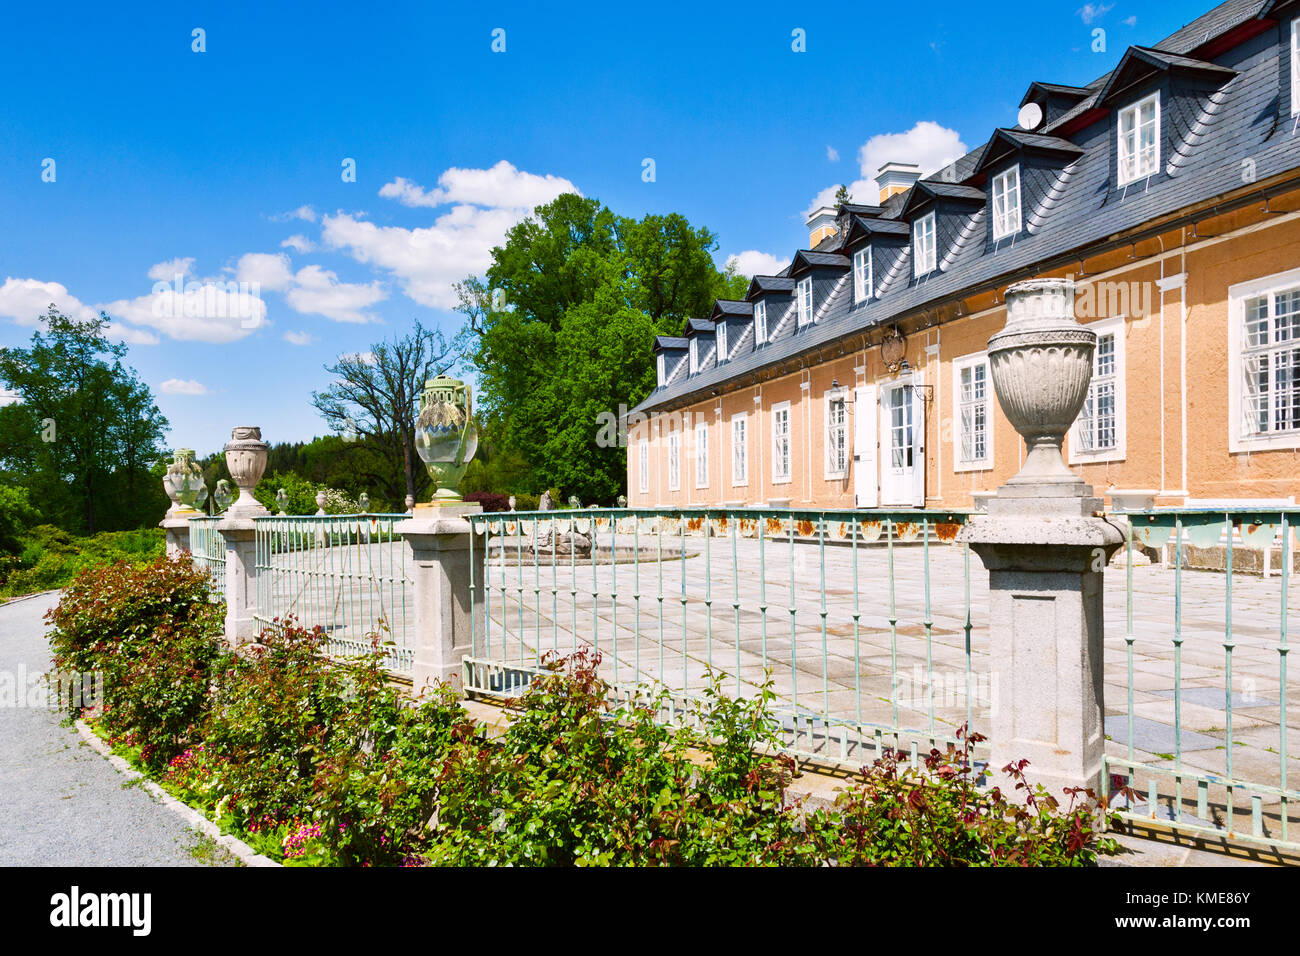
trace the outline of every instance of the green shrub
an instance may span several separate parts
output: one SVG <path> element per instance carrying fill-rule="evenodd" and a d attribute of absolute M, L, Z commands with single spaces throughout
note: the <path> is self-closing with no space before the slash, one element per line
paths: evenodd
<path fill-rule="evenodd" d="M 538 495 L 523 493 L 516 493 L 516 510 L 522 512 L 538 510 L 540 500 Z"/>
<path fill-rule="evenodd" d="M 140 748 L 141 760 L 149 767 L 159 767 L 195 739 L 195 729 L 202 716 L 212 669 L 220 658 L 223 605 L 210 602 L 207 574 L 193 568 L 187 558 L 160 558 L 143 567 L 121 562 L 82 571 L 66 589 L 58 605 L 47 614 L 54 662 L 59 670 L 102 674 L 103 698 L 102 726 L 112 741 Z"/>
<path fill-rule="evenodd" d="M 22 539 L 27 530 L 37 524 L 40 519 L 40 514 L 30 502 L 28 489 L 21 487 L 0 485 L 0 555 L 16 555 L 22 550 Z"/>
<path fill-rule="evenodd" d="M 60 588 L 68 584 L 83 570 L 122 561 L 138 564 L 154 560 L 165 552 L 165 539 L 162 530 L 154 528 L 129 531 L 104 532 L 91 537 L 79 537 L 50 525 L 40 525 L 28 531 L 22 538 L 22 550 L 16 561 L 9 562 L 7 573 L 4 564 L 0 564 L 0 596 L 8 597 Z"/>

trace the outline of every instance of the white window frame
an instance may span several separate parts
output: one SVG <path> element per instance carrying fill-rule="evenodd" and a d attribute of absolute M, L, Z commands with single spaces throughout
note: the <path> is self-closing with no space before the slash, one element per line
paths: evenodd
<path fill-rule="evenodd" d="M 826 480 L 842 480 L 847 478 L 850 456 L 848 421 L 848 390 L 843 388 L 827 390 L 824 401 L 825 439 L 825 472 L 824 476 Z M 835 405 L 839 405 L 842 411 L 842 417 L 837 424 L 833 419 Z M 837 432 L 840 461 L 835 459 Z"/>
<path fill-rule="evenodd" d="M 742 412 L 731 416 L 731 483 L 733 487 L 743 487 L 748 485 L 748 416 Z"/>
<path fill-rule="evenodd" d="M 690 337 L 689 350 L 689 356 L 690 374 L 693 375 L 697 373 L 700 367 L 699 344 L 700 340 L 698 335 Z"/>
<path fill-rule="evenodd" d="M 787 401 L 773 405 L 771 411 L 772 453 L 772 484 L 789 484 L 792 480 L 792 454 L 793 450 L 792 431 L 791 403 Z M 784 460 L 784 473 L 779 469 Z M 780 427 L 783 419 L 784 429 Z"/>
<path fill-rule="evenodd" d="M 666 383 L 666 359 L 665 354 L 661 352 L 657 357 L 657 376 L 658 386 L 663 387 Z"/>
<path fill-rule="evenodd" d="M 753 307 L 753 313 L 755 333 L 755 342 L 757 346 L 766 343 L 768 337 L 767 330 L 767 304 L 765 300 L 759 299 L 754 302 Z"/>
<path fill-rule="evenodd" d="M 797 327 L 802 328 L 812 323 L 813 319 L 812 290 L 812 276 L 806 276 L 796 284 Z"/>
<path fill-rule="evenodd" d="M 1125 339 L 1126 321 L 1124 317 L 1117 317 L 1089 323 L 1084 327 L 1098 335 L 1099 339 L 1104 336 L 1114 336 L 1114 373 L 1105 379 L 1113 381 L 1115 412 L 1115 443 L 1113 447 L 1090 449 L 1086 447 L 1081 435 L 1084 411 L 1072 426 L 1070 432 L 1068 461 L 1072 464 L 1084 464 L 1092 462 L 1115 462 L 1126 460 L 1126 358 Z M 1087 402 L 1093 401 L 1095 391 L 1104 381 L 1098 374 L 1097 362 L 1100 358 L 1100 348 L 1094 352 L 1094 371 L 1090 381 Z"/>
<path fill-rule="evenodd" d="M 994 393 L 990 367 L 986 351 L 955 358 L 952 363 L 953 381 L 953 456 L 955 472 L 987 471 L 994 467 Z M 967 419 L 964 413 L 969 408 L 972 427 L 977 420 L 982 407 L 984 438 L 984 455 L 978 456 L 965 454 L 965 430 Z M 966 398 L 963 388 L 963 373 L 969 370 L 972 377 L 976 374 L 974 370 L 983 367 L 983 397 Z M 971 439 L 972 450 L 975 444 L 973 432 Z"/>
<path fill-rule="evenodd" d="M 1270 316 L 1274 314 L 1277 294 L 1300 289 L 1300 268 L 1229 287 L 1229 450 L 1234 453 L 1276 449 L 1300 449 L 1300 427 L 1266 432 L 1249 431 L 1243 402 L 1246 386 L 1244 366 L 1249 353 L 1272 355 L 1286 350 L 1286 345 L 1274 340 L 1256 349 L 1247 349 L 1245 341 L 1246 307 L 1249 301 L 1268 296 Z M 1276 367 L 1270 360 L 1270 395 L 1274 394 L 1272 374 Z M 1269 339 L 1273 338 L 1273 330 L 1270 326 Z M 1300 348 L 1300 340 L 1296 340 L 1296 346 Z"/>
<path fill-rule="evenodd" d="M 676 430 L 670 430 L 667 436 L 668 466 L 668 491 L 680 491 L 680 460 L 681 432 Z"/>
<path fill-rule="evenodd" d="M 1117 184 L 1121 187 L 1148 179 L 1160 171 L 1162 147 L 1161 137 L 1162 123 L 1161 97 L 1158 91 L 1121 109 L 1117 116 L 1117 152 L 1116 156 Z M 1154 148 L 1144 155 L 1140 144 L 1142 128 L 1141 111 L 1149 104 L 1154 104 Z M 1125 119 L 1131 115 L 1133 119 L 1133 141 L 1132 174 L 1126 176 L 1125 171 L 1127 151 L 1124 131 Z M 1139 165 L 1139 160 L 1145 155 L 1149 156 L 1151 163 Z"/>
<path fill-rule="evenodd" d="M 1291 116 L 1300 115 L 1300 17 L 1296 17 L 1291 23 L 1290 59 L 1291 63 Z"/>
<path fill-rule="evenodd" d="M 718 356 L 719 363 L 726 361 L 729 356 L 727 337 L 727 325 L 725 321 L 718 321 L 715 326 L 716 347 Z"/>
<path fill-rule="evenodd" d="M 936 270 L 937 263 L 936 212 L 930 212 L 916 221 L 913 227 L 913 246 L 914 276 L 919 278 Z"/>
<path fill-rule="evenodd" d="M 639 477 L 638 486 L 640 493 L 645 494 L 649 492 L 649 442 L 645 437 L 638 441 L 638 473 Z"/>
<path fill-rule="evenodd" d="M 869 245 L 855 251 L 853 259 L 854 293 L 854 302 L 859 303 L 867 301 L 871 298 L 872 280 L 872 264 L 871 247 Z"/>
<path fill-rule="evenodd" d="M 707 489 L 709 485 L 709 427 L 706 421 L 696 423 L 694 430 L 695 454 L 695 488 L 700 489 Z"/>
<path fill-rule="evenodd" d="M 1018 163 L 994 177 L 991 190 L 993 218 L 993 237 L 995 241 L 1019 234 L 1022 227 L 1022 200 L 1020 168 Z M 1014 197 L 1013 203 L 1009 197 Z"/>

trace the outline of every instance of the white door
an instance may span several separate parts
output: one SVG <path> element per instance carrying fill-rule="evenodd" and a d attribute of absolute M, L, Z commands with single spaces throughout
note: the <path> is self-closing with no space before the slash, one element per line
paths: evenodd
<path fill-rule="evenodd" d="M 877 452 L 878 395 L 876 386 L 871 385 L 855 389 L 853 463 L 856 506 L 860 508 L 876 508 L 879 503 Z"/>
<path fill-rule="evenodd" d="M 882 436 L 881 487 L 881 502 L 887 506 L 923 507 L 924 503 L 924 409 L 920 389 L 906 387 L 913 382 L 909 381 L 881 387 L 881 430 Z"/>

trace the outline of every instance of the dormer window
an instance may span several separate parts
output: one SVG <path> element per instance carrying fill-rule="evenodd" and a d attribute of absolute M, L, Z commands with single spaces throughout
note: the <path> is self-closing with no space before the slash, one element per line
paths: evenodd
<path fill-rule="evenodd" d="M 1121 187 L 1157 174 L 1160 162 L 1160 98 L 1156 93 L 1120 111 L 1118 122 L 1118 183 Z"/>
<path fill-rule="evenodd" d="M 853 259 L 854 301 L 859 303 L 867 301 L 871 297 L 872 273 L 871 246 L 867 246 L 855 252 Z"/>
<path fill-rule="evenodd" d="M 1291 21 L 1291 112 L 1293 116 L 1300 115 L 1300 16 Z"/>
<path fill-rule="evenodd" d="M 662 387 L 666 384 L 666 359 L 664 354 L 660 353 L 657 357 L 657 381 L 659 386 Z"/>
<path fill-rule="evenodd" d="M 717 358 L 718 362 L 726 361 L 729 355 L 727 344 L 727 327 L 725 321 L 719 321 L 715 327 Z"/>
<path fill-rule="evenodd" d="M 696 336 L 691 338 L 689 353 L 689 358 L 690 374 L 694 375 L 698 372 L 701 364 L 700 359 L 700 339 Z"/>
<path fill-rule="evenodd" d="M 913 241 L 914 275 L 919 278 L 935 270 L 936 266 L 936 236 L 935 232 L 936 218 L 932 211 L 917 221 L 913 228 Z"/>
<path fill-rule="evenodd" d="M 1021 198 L 1019 166 L 1017 165 L 994 177 L 992 184 L 993 216 L 993 237 L 995 241 L 1013 236 L 1021 231 Z"/>
<path fill-rule="evenodd" d="M 797 325 L 801 328 L 811 323 L 813 319 L 812 292 L 812 277 L 808 276 L 800 280 L 796 286 L 797 316 Z"/>
<path fill-rule="evenodd" d="M 755 334 L 755 343 L 758 345 L 764 344 L 767 340 L 767 321 L 766 300 L 759 300 L 753 303 L 753 314 Z"/>

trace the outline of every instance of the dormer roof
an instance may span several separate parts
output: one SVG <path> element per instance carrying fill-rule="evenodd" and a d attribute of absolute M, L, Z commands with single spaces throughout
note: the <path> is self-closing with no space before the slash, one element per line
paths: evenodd
<path fill-rule="evenodd" d="M 654 340 L 653 352 L 657 353 L 667 351 L 685 350 L 688 346 L 688 340 L 684 337 L 675 337 L 671 336 L 657 335 Z"/>
<path fill-rule="evenodd" d="M 1015 153 L 1028 152 L 1059 157 L 1068 161 L 1083 155 L 1084 150 L 1070 141 L 1053 136 L 1031 133 L 1020 130 L 999 128 L 986 146 L 976 169 L 977 173 L 983 172 L 987 167 Z"/>
<path fill-rule="evenodd" d="M 1097 105 L 1111 108 L 1119 98 L 1128 95 L 1133 86 L 1152 76 L 1164 73 L 1176 73 L 1214 78 L 1222 84 L 1238 74 L 1235 70 L 1210 62 L 1148 48 L 1132 46 L 1125 53 L 1118 67 L 1113 71 L 1097 97 Z"/>
<path fill-rule="evenodd" d="M 715 331 L 715 323 L 710 320 L 701 318 L 690 318 L 686 320 L 683 334 L 688 338 L 697 334 L 713 334 Z"/>
<path fill-rule="evenodd" d="M 1041 103 L 1050 98 L 1059 98 L 1072 100 L 1078 102 L 1090 96 L 1092 91 L 1086 88 L 1036 81 L 1031 83 L 1019 105 L 1022 107 L 1031 102 Z"/>
<path fill-rule="evenodd" d="M 844 270 L 850 269 L 851 264 L 850 259 L 842 254 L 822 252 L 811 250 L 801 250 L 796 253 L 790 269 L 792 276 L 812 268 L 830 268 Z"/>
<path fill-rule="evenodd" d="M 984 204 L 986 197 L 982 190 L 968 186 L 940 181 L 922 180 L 912 188 L 900 213 L 900 217 L 907 218 L 921 208 L 933 202 L 943 200 L 972 206 Z"/>
<path fill-rule="evenodd" d="M 883 236 L 908 237 L 910 233 L 910 226 L 905 222 L 895 219 L 885 219 L 862 216 L 854 216 L 849 224 L 845 241 L 846 247 L 862 239 L 868 239 L 874 236 Z"/>
<path fill-rule="evenodd" d="M 748 317 L 753 315 L 753 304 L 744 300 L 716 300 L 710 318 L 714 321 L 731 317 Z"/>
<path fill-rule="evenodd" d="M 747 297 L 751 299 L 761 294 L 788 294 L 792 293 L 795 281 L 787 276 L 765 276 L 757 275 L 752 278 L 746 293 Z"/>

